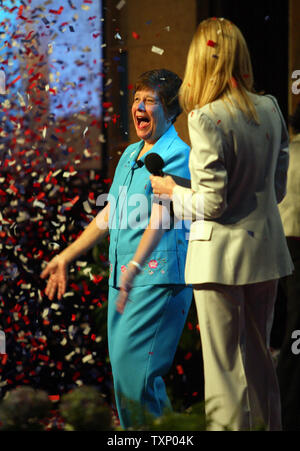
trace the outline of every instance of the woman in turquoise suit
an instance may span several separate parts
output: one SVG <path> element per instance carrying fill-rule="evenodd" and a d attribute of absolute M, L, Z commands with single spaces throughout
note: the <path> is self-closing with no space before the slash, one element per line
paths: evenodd
<path fill-rule="evenodd" d="M 134 424 L 142 424 L 145 420 L 144 413 L 149 412 L 159 417 L 166 407 L 171 407 L 166 392 L 163 376 L 171 366 L 192 299 L 192 289 L 184 284 L 184 271 L 188 239 L 188 225 L 181 221 L 175 223 L 170 214 L 170 206 L 162 199 L 154 198 L 148 171 L 144 162 L 146 156 L 153 152 L 159 154 L 165 163 L 164 171 L 175 176 L 190 178 L 188 166 L 189 148 L 178 136 L 173 124 L 181 111 L 178 100 L 178 92 L 181 82 L 178 76 L 169 70 L 151 70 L 140 76 L 135 86 L 132 108 L 132 116 L 139 142 L 131 145 L 124 152 L 118 164 L 110 191 L 107 198 L 108 203 L 77 240 L 49 262 L 41 276 L 45 278 L 50 275 L 45 292 L 51 300 L 57 291 L 59 300 L 66 290 L 68 265 L 109 233 L 111 238 L 109 251 L 110 269 L 108 311 L 108 334 L 109 352 L 113 375 L 116 403 L 122 428 L 128 428 Z"/>

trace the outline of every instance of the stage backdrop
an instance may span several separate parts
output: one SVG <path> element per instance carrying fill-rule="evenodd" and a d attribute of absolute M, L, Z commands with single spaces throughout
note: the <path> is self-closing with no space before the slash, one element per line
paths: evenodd
<path fill-rule="evenodd" d="M 102 0 L 85 2 L 76 0 L 66 2 L 33 0 L 26 2 L 19 0 L 7 0 L 0 7 L 0 67 L 5 76 L 6 91 L 0 96 L 1 106 L 1 167 L 11 167 L 17 165 L 21 156 L 34 162 L 35 166 L 44 165 L 63 168 L 66 163 L 72 163 L 73 169 L 102 167 L 102 146 L 105 140 L 102 129 L 103 46 L 102 31 Z"/>

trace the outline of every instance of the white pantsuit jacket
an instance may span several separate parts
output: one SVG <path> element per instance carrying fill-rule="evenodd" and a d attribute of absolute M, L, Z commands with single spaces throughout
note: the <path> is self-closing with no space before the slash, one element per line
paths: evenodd
<path fill-rule="evenodd" d="M 279 278 L 292 273 L 293 266 L 287 246 L 277 204 L 285 197 L 287 173 L 289 158 L 287 129 L 276 99 L 270 95 L 263 96 L 249 94 L 254 102 L 259 119 L 259 126 L 249 119 L 235 107 L 231 107 L 231 115 L 221 99 L 191 112 L 188 119 L 191 146 L 189 165 L 191 176 L 191 189 L 175 186 L 173 194 L 174 212 L 177 218 L 192 219 L 185 273 L 186 284 L 218 283 L 229 285 L 245 285 Z"/>

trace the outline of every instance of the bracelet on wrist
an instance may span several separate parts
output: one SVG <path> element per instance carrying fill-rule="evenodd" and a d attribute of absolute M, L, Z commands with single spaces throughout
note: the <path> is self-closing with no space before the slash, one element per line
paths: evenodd
<path fill-rule="evenodd" d="M 131 260 L 130 263 L 135 266 L 138 270 L 140 273 L 142 270 L 142 266 L 137 262 L 133 260 Z"/>

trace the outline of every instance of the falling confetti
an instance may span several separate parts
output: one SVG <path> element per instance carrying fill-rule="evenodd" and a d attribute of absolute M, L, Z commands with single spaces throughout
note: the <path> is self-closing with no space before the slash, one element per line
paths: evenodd
<path fill-rule="evenodd" d="M 121 10 L 126 3 L 126 2 L 125 0 L 121 0 L 117 3 L 116 8 L 119 10 Z"/>
<path fill-rule="evenodd" d="M 99 65 L 92 62 L 95 56 L 90 49 L 99 41 L 100 50 L 102 36 L 99 29 L 101 18 L 98 13 L 95 21 L 88 20 L 87 11 L 81 9 L 82 3 L 94 12 L 94 4 L 91 0 L 46 3 L 42 8 L 34 9 L 37 2 L 22 2 L 20 8 L 15 7 L 7 10 L 7 17 L 0 27 L 7 43 L 0 52 L 0 66 L 6 67 L 11 60 L 7 74 L 6 95 L 1 98 L 0 132 L 0 329 L 5 333 L 7 354 L 0 356 L 0 398 L 16 386 L 24 384 L 46 389 L 53 401 L 74 387 L 74 383 L 95 384 L 109 397 L 111 389 L 110 369 L 108 365 L 105 341 L 95 324 L 96 311 L 107 308 L 107 256 L 103 261 L 98 258 L 97 271 L 93 270 L 93 258 L 90 253 L 79 271 L 75 265 L 70 269 L 70 285 L 61 302 L 55 299 L 51 302 L 45 295 L 45 283 L 39 275 L 48 261 L 77 237 L 98 211 L 92 198 L 87 199 L 88 193 L 108 192 L 110 182 L 104 182 L 96 170 L 78 170 L 77 165 L 99 157 L 96 152 L 104 138 L 101 132 L 101 119 L 92 111 L 93 96 L 101 100 L 101 86 L 104 78 Z M 82 25 L 90 39 L 89 44 L 75 36 Z M 70 54 L 76 55 L 75 69 L 70 64 Z M 92 92 L 92 79 L 98 82 L 99 89 Z M 77 155 L 76 144 L 87 151 Z M 85 275 L 82 269 L 90 269 L 90 274 Z M 79 14 L 70 16 L 76 8 Z M 77 72 L 78 79 L 72 79 Z"/>
<path fill-rule="evenodd" d="M 163 55 L 164 51 L 165 50 L 153 45 L 151 49 L 152 52 L 157 54 L 159 55 Z"/>
<path fill-rule="evenodd" d="M 217 45 L 216 42 L 212 41 L 213 40 L 208 40 L 207 42 L 207 46 L 214 47 Z"/>

